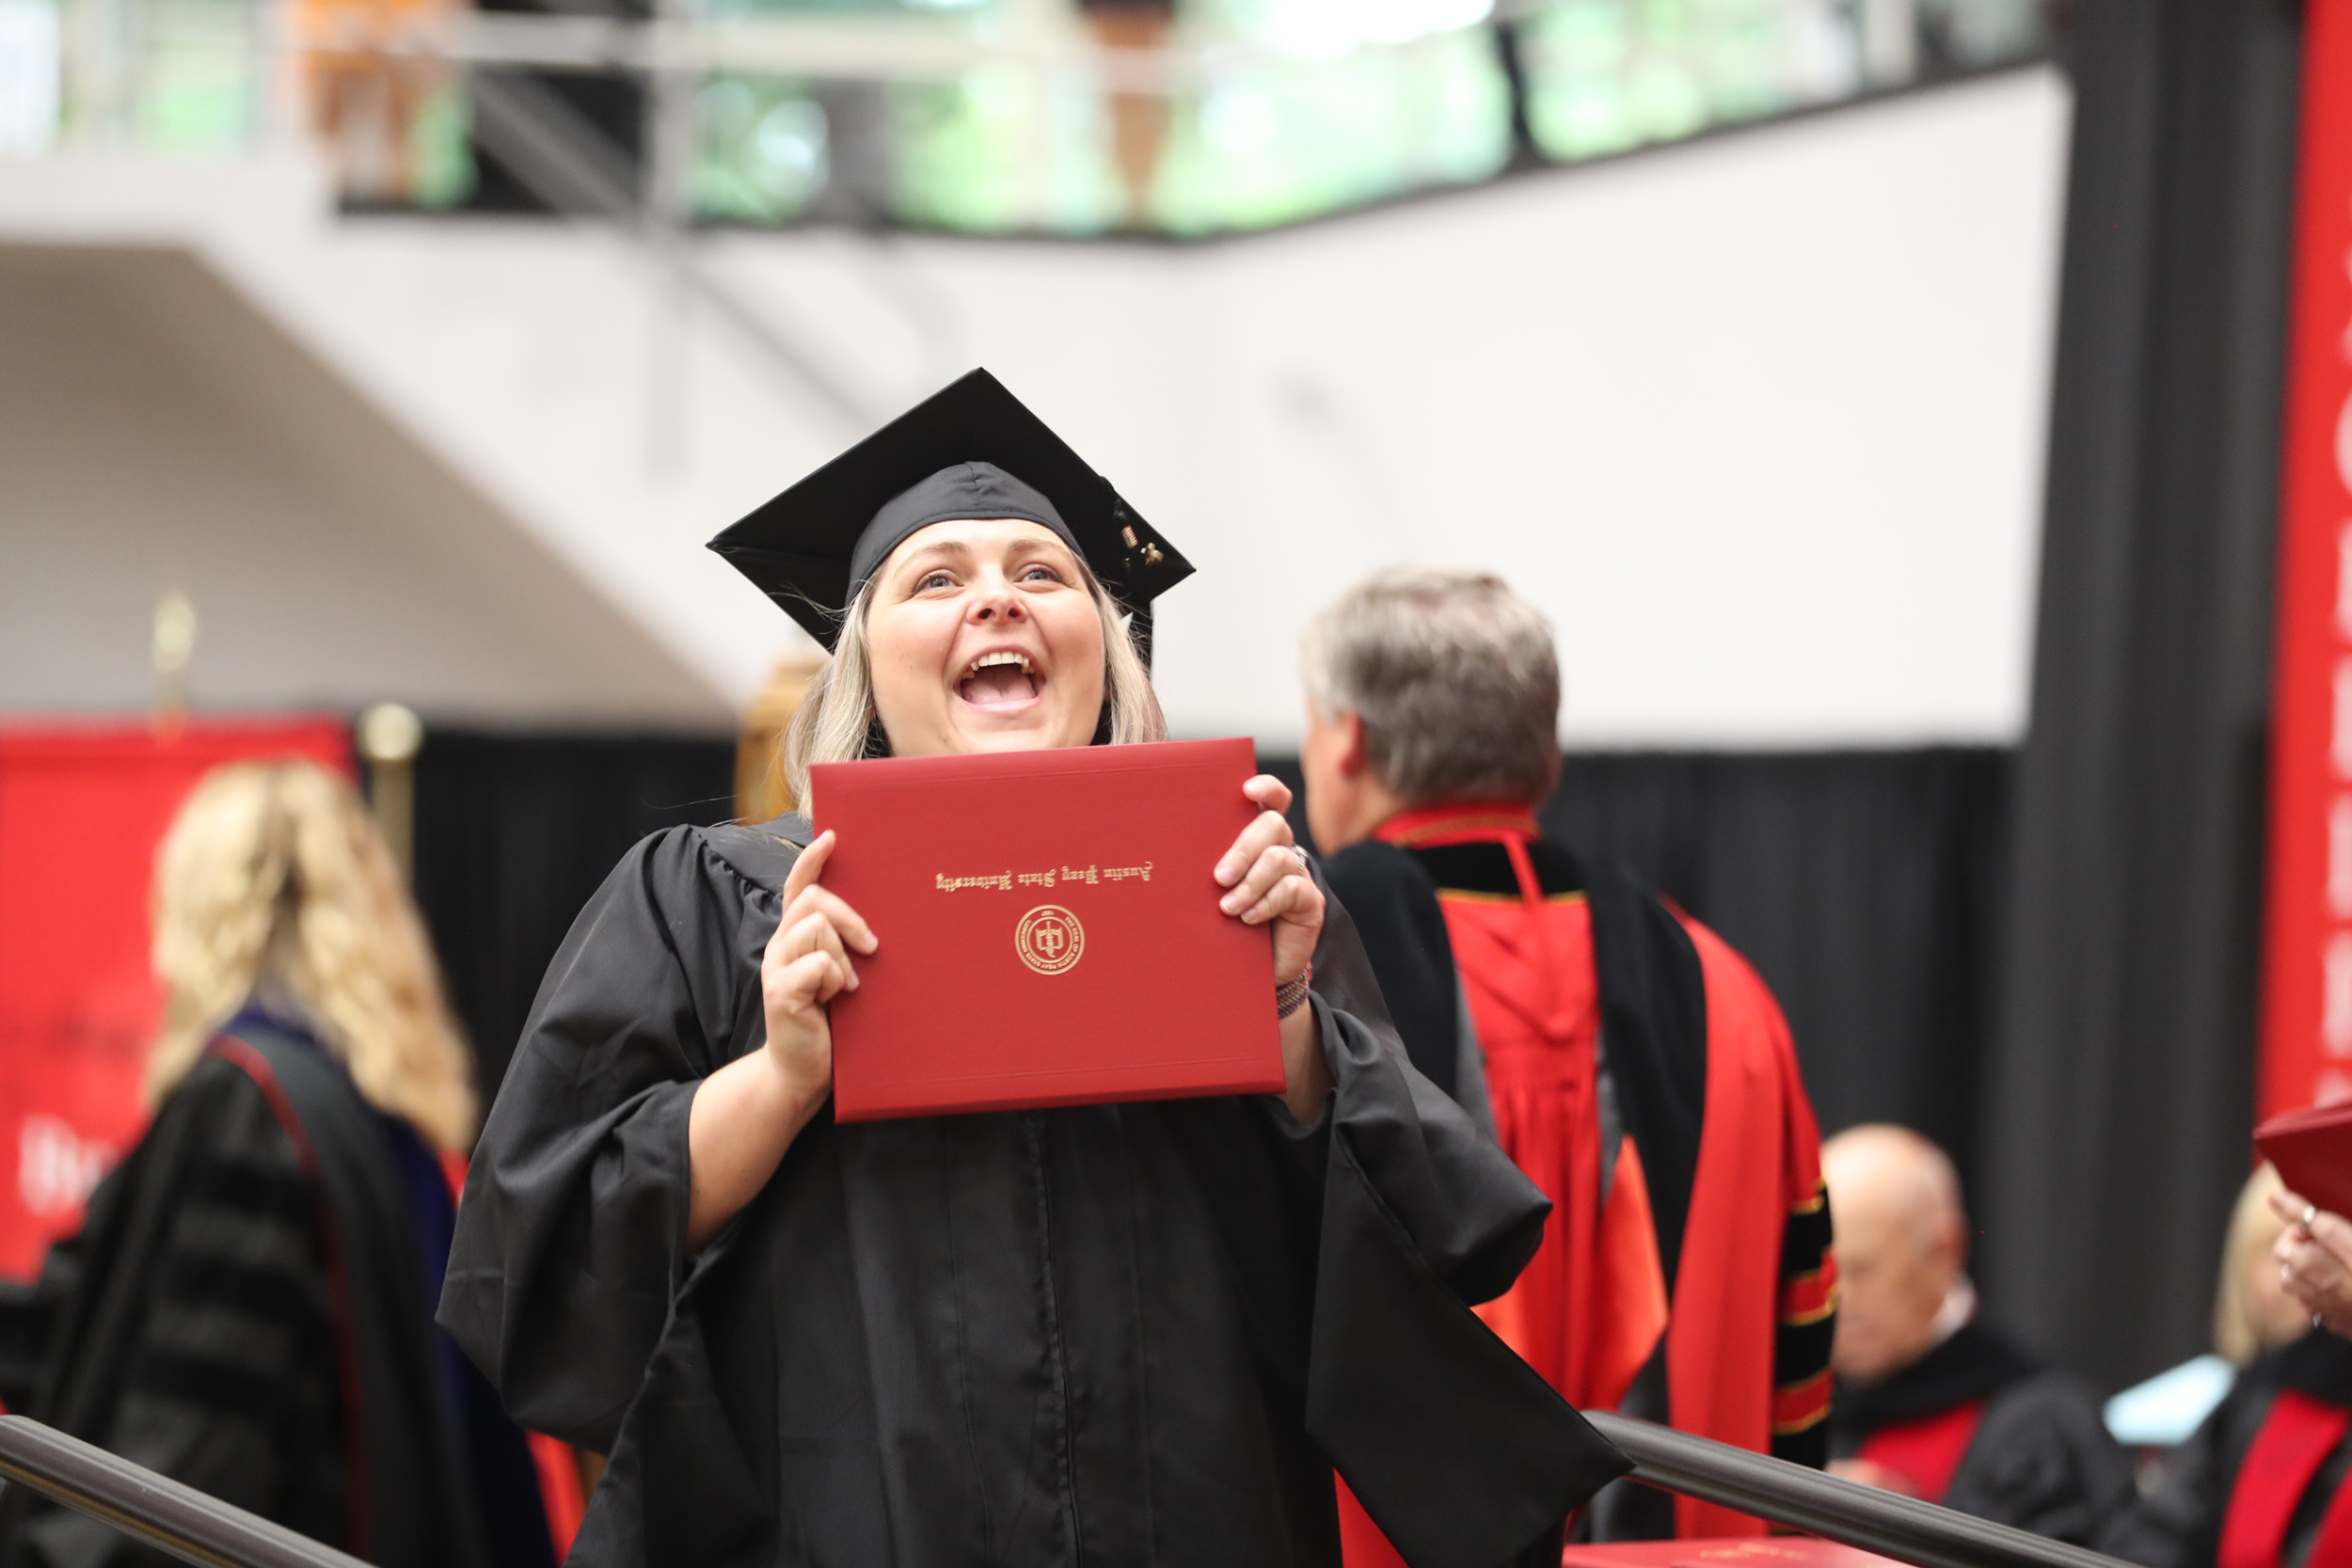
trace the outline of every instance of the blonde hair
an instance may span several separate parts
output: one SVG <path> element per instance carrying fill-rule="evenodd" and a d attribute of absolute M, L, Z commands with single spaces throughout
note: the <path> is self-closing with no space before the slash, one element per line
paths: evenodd
<path fill-rule="evenodd" d="M 2283 1189 L 2276 1168 L 2265 1162 L 2246 1181 L 2234 1205 L 2225 1235 L 2213 1322 L 2215 1352 L 2230 1362 L 2243 1368 L 2269 1346 L 2248 1284 L 2249 1264 L 2271 1248 L 2285 1227 L 2268 1208 L 2268 1196 Z"/>
<path fill-rule="evenodd" d="M 148 1057 L 145 1086 L 151 1104 L 160 1102 L 195 1066 L 218 1030 L 259 988 L 276 988 L 300 1004 L 326 1048 L 345 1065 L 361 1095 L 378 1110 L 403 1117 L 442 1150 L 462 1151 L 473 1133 L 476 1109 L 469 1052 L 447 1008 L 425 933 L 385 845 L 349 784 L 313 762 L 230 764 L 209 772 L 183 805 L 159 849 L 153 895 L 153 967 L 166 993 L 164 1026 Z"/>
<path fill-rule="evenodd" d="M 873 692 L 866 629 L 879 569 L 846 608 L 834 655 L 811 687 L 780 739 L 780 766 L 790 799 L 806 809 L 811 765 L 889 755 Z M 1110 745 L 1165 740 L 1166 721 L 1147 672 L 1120 621 L 1120 610 L 1080 557 L 1077 568 L 1101 619 L 1104 649 L 1104 708 Z"/>

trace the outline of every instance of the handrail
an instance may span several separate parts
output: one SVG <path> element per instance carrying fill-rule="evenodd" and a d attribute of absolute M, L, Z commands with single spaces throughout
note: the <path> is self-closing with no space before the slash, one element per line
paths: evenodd
<path fill-rule="evenodd" d="M 369 1568 L 359 1560 L 23 1416 L 0 1416 L 0 1478 L 31 1488 L 199 1568 Z"/>
<path fill-rule="evenodd" d="M 2120 1560 L 1757 1453 L 1629 1418 L 1588 1411 L 1587 1419 L 1636 1464 L 1629 1478 L 1925 1568 L 2128 1568 Z"/>
<path fill-rule="evenodd" d="M 1925 1568 L 2127 1568 L 2115 1559 L 1644 1421 L 1594 1412 L 1593 1424 L 1636 1463 L 1631 1478 Z M 0 1478 L 33 1489 L 200 1568 L 368 1568 L 359 1560 L 22 1416 L 0 1416 Z"/>

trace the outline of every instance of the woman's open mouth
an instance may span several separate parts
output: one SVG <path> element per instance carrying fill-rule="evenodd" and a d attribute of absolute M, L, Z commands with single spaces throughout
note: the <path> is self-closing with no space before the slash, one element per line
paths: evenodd
<path fill-rule="evenodd" d="M 982 655 L 971 662 L 955 688 L 961 701 L 984 711 L 1002 713 L 1016 712 L 1032 705 L 1040 695 L 1043 682 L 1027 655 L 1012 650 L 996 650 Z"/>

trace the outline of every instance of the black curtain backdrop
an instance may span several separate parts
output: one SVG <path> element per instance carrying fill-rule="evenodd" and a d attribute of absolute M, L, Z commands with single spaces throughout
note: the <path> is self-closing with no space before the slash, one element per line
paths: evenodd
<path fill-rule="evenodd" d="M 1809 1091 L 1826 1132 L 1874 1119 L 1910 1124 L 1949 1148 L 1971 1179 L 1989 1010 L 2012 756 L 2003 749 L 1936 749 L 1788 754 L 1665 752 L 1569 754 L 1560 786 L 1539 814 L 1548 832 L 1583 853 L 1613 860 L 1718 931 L 1754 964 L 1788 1013 Z M 1282 756 L 1266 765 L 1297 786 L 1295 761 Z"/>
<path fill-rule="evenodd" d="M 580 909 L 629 846 L 651 832 L 680 823 L 709 824 L 732 817 L 735 743 L 732 736 L 503 735 L 433 728 L 416 762 L 414 889 L 444 971 L 453 1006 L 473 1041 L 485 1107 L 496 1091 L 548 965 Z"/>
<path fill-rule="evenodd" d="M 1548 831 L 1575 848 L 1614 860 L 1718 932 L 1754 965 L 1781 1003 L 1796 1042 L 1807 1087 L 1826 1132 L 1866 1121 L 1894 1120 L 1919 1130 L 1969 1164 L 1991 997 L 1993 929 L 2006 819 L 2010 754 L 1994 750 L 1945 750 L 1805 754 L 1609 754 L 1570 756 L 1560 787 L 1539 814 Z"/>
<path fill-rule="evenodd" d="M 2112 1388 L 2205 1349 L 2219 1237 L 2248 1162 L 2270 584 L 2298 24 L 2289 0 L 2076 0 L 2071 62 L 2076 94 L 2053 403 L 2031 728 L 2016 774 L 2010 904 L 2002 933 L 2003 988 L 1983 1085 L 1979 1272 L 1994 1313 L 2048 1354 Z"/>

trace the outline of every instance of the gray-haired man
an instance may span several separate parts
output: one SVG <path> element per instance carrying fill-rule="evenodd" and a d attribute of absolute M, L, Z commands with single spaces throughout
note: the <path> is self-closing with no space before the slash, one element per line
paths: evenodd
<path fill-rule="evenodd" d="M 1557 1205 L 1543 1248 L 1512 1291 L 1481 1315 L 1578 1405 L 1633 1409 L 1686 1430 L 1818 1465 L 1824 1462 L 1836 1283 L 1816 1128 L 1779 1008 L 1751 968 L 1713 933 L 1613 871 L 1544 837 L 1533 811 L 1557 782 L 1560 678 L 1548 623 L 1490 574 L 1416 568 L 1377 575 L 1317 618 L 1307 639 L 1306 810 L 1332 887 L 1357 922 L 1410 1056 L 1426 1077 L 1492 1120 L 1499 1140 Z M 1754 1533 L 1754 1521 L 1680 1498 L 1672 1526 L 1682 1536 Z M 1663 1533 L 1665 1521 L 1621 1519 L 1619 1533 Z"/>

